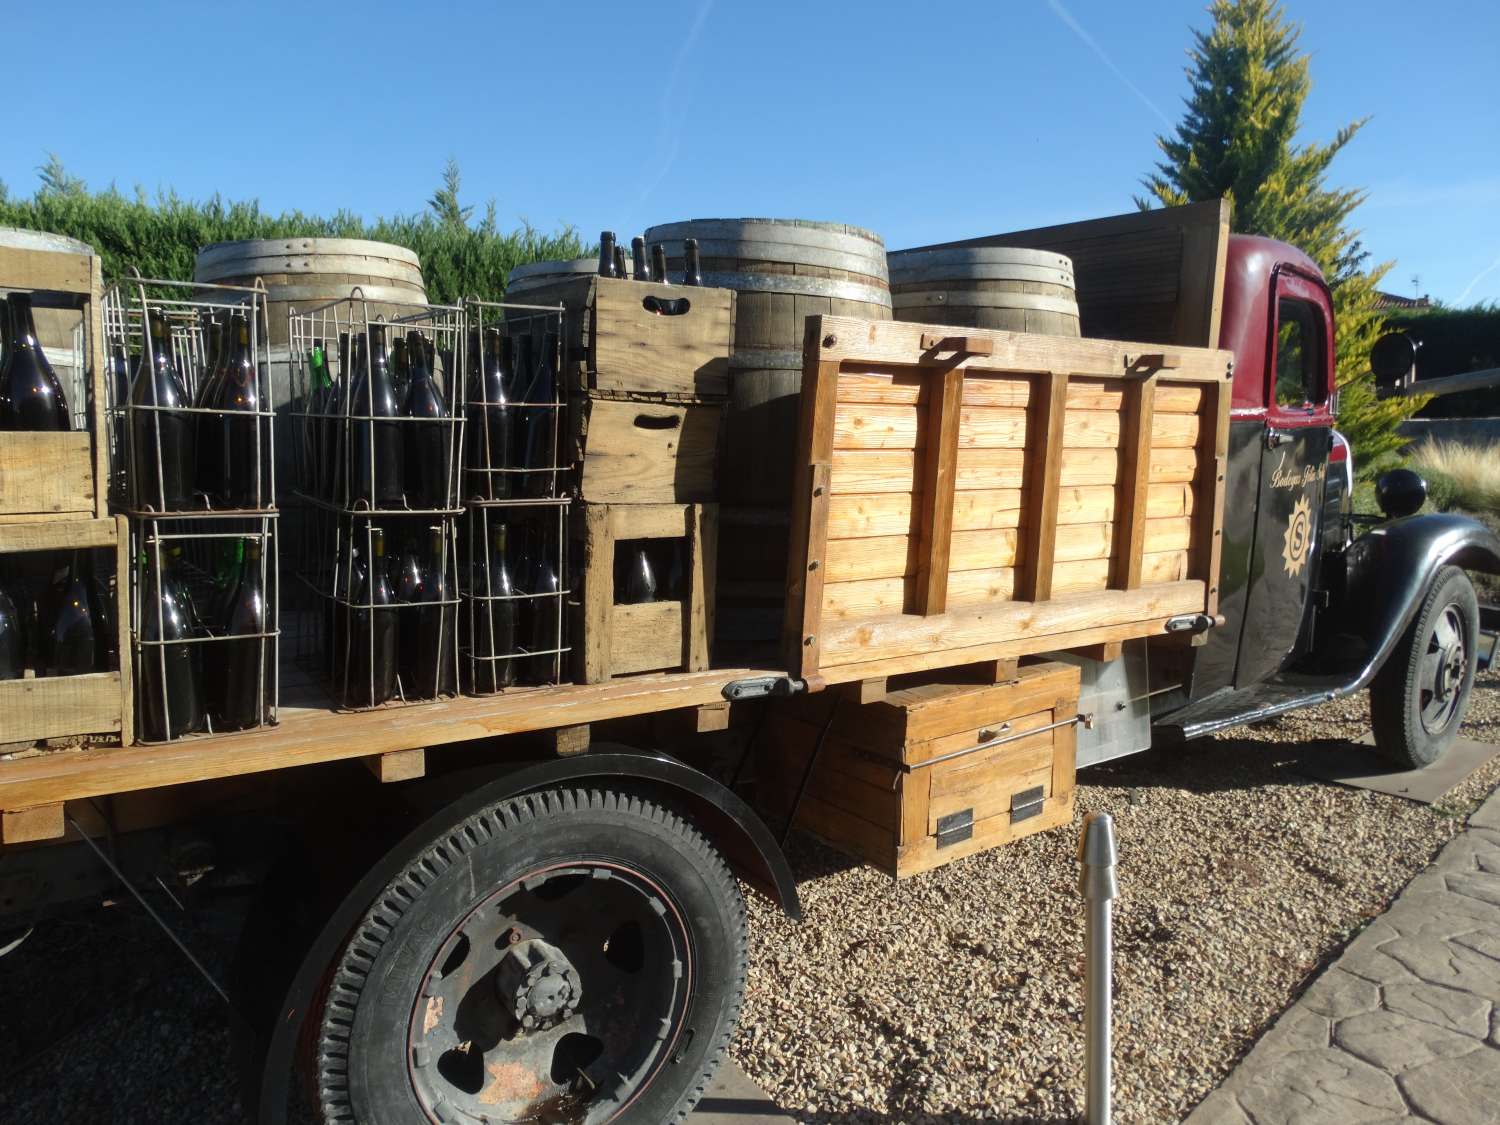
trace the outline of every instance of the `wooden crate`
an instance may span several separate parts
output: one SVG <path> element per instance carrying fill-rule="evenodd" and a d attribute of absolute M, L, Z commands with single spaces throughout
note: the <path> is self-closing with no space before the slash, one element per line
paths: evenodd
<path fill-rule="evenodd" d="M 714 582 L 718 511 L 714 504 L 655 505 L 584 504 L 580 506 L 583 544 L 583 582 L 580 679 L 585 683 L 600 683 L 617 676 L 664 670 L 699 671 L 707 669 L 713 633 Z M 684 566 L 686 593 L 682 600 L 616 605 L 613 579 L 617 542 L 638 539 L 682 539 L 685 547 Z"/>
<path fill-rule="evenodd" d="M 784 645 L 791 671 L 832 683 L 1165 634 L 1172 619 L 1216 615 L 1231 363 L 1228 352 L 910 324 L 809 317 Z"/>
<path fill-rule="evenodd" d="M 894 691 L 881 701 L 862 705 L 834 692 L 775 704 L 760 743 L 756 782 L 769 812 L 783 819 L 788 815 L 823 728 L 829 729 L 797 813 L 797 826 L 901 879 L 1072 820 L 1075 748 L 1073 720 L 1077 713 L 1079 670 L 1073 665 L 1052 662 L 1022 667 L 1013 682 L 958 683 L 946 678 Z"/>
<path fill-rule="evenodd" d="M 565 306 L 564 368 L 570 388 L 606 397 L 645 397 L 684 401 L 725 398 L 729 390 L 728 360 L 734 332 L 735 294 L 729 289 L 690 287 L 599 277 L 579 277 L 532 289 L 519 298 L 525 304 Z"/>
<path fill-rule="evenodd" d="M 717 500 L 717 454 L 723 409 L 721 404 L 607 399 L 588 394 L 573 404 L 575 444 L 573 456 L 580 466 L 578 477 L 581 498 L 598 503 L 663 504 L 703 503 Z"/>
<path fill-rule="evenodd" d="M 129 628 L 129 537 L 124 517 L 100 519 L 79 519 L 0 523 L 0 555 L 44 551 L 50 552 L 111 547 L 115 552 L 116 590 L 115 612 L 120 670 L 72 676 L 44 677 L 0 681 L 0 743 L 10 744 L 85 735 L 117 735 L 124 746 L 133 742 L 133 714 Z"/>
<path fill-rule="evenodd" d="M 87 351 L 85 357 L 92 389 L 88 406 L 89 432 L 46 433 L 0 432 L 0 522 L 60 519 L 72 521 L 107 517 L 108 452 L 103 419 L 107 401 L 103 347 L 102 301 L 103 295 L 100 259 L 93 256 L 51 251 L 0 247 L 0 289 L 28 291 L 82 312 Z"/>

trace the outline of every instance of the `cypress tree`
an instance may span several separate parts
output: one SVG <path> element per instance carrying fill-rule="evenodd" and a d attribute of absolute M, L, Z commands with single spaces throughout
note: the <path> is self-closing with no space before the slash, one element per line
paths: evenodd
<path fill-rule="evenodd" d="M 1328 188 L 1326 178 L 1330 163 L 1366 122 L 1364 118 L 1341 128 L 1328 143 L 1295 143 L 1303 107 L 1311 87 L 1308 56 L 1297 49 L 1301 26 L 1288 21 L 1278 0 L 1215 0 L 1208 9 L 1213 21 L 1209 31 L 1194 31 L 1185 115 L 1172 136 L 1156 138 L 1163 158 L 1143 183 L 1150 195 L 1136 200 L 1143 209 L 1158 203 L 1170 206 L 1228 196 L 1232 200 L 1234 230 L 1284 240 L 1302 249 L 1319 265 L 1332 290 L 1337 332 L 1337 382 L 1342 385 L 1338 424 L 1358 453 L 1357 466 L 1368 466 L 1403 444 L 1396 427 L 1422 404 L 1420 399 L 1376 400 L 1368 368 L 1369 351 L 1384 322 L 1375 305 L 1375 287 L 1392 264 L 1367 265 L 1368 255 L 1348 219 L 1366 196 L 1363 190 Z"/>

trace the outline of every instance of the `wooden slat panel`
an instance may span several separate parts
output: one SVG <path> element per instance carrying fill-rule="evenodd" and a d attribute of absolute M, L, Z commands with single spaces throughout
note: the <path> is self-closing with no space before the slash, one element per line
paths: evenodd
<path fill-rule="evenodd" d="M 922 378 L 907 369 L 893 367 L 882 370 L 843 370 L 840 376 L 838 402 L 851 404 L 864 403 L 898 405 L 916 405 L 921 397 Z M 969 406 L 1026 409 L 1030 400 L 1031 380 L 1023 376 L 1007 376 L 969 370 L 966 374 L 964 398 Z M 1068 395 L 1068 410 L 1098 410 L 1116 412 L 1122 407 L 1124 379 L 1070 379 Z M 1158 389 L 1158 412 L 1197 414 L 1201 401 L 1201 388 L 1195 384 L 1161 383 Z"/>
<path fill-rule="evenodd" d="M 1036 603 L 1021 601 L 954 610 L 936 617 L 896 616 L 826 623 L 821 642 L 824 669 L 922 655 L 925 661 L 952 656 L 953 651 L 1034 639 L 1040 642 L 1057 634 L 1108 629 L 1112 626 L 1136 626 L 1181 614 L 1202 611 L 1205 595 L 1204 582 L 1194 580 L 1162 585 L 1145 586 L 1135 591 L 1105 591 Z"/>
<path fill-rule="evenodd" d="M 610 613 L 611 631 L 609 647 L 609 664 L 611 675 L 623 675 L 681 667 L 684 661 L 684 608 L 680 602 L 664 601 L 612 606 Z"/>
<path fill-rule="evenodd" d="M 837 451 L 832 456 L 831 491 L 836 495 L 908 492 L 913 491 L 915 454 L 911 450 Z M 959 449 L 956 486 L 958 490 L 1021 490 L 1024 476 L 1024 450 Z M 1118 478 L 1118 456 L 1114 450 L 1064 450 L 1060 483 L 1063 487 L 1113 485 Z M 1149 478 L 1153 484 L 1179 484 L 1191 482 L 1196 474 L 1197 451 L 1193 449 L 1152 449 Z"/>
<path fill-rule="evenodd" d="M 118 531 L 116 518 L 100 519 L 51 519 L 44 521 L 17 523 L 0 523 L 0 554 L 27 551 L 80 549 L 114 547 Z"/>
<path fill-rule="evenodd" d="M 1022 600 L 1040 602 L 1050 598 L 1057 522 L 1059 487 L 1061 483 L 1068 375 L 1054 371 L 1038 378 L 1030 411 L 1032 440 L 1027 450 L 1025 488 L 1027 493 L 1024 523 L 1029 529 L 1026 557 L 1022 560 L 1017 585 L 1017 597 Z"/>
<path fill-rule="evenodd" d="M 1120 517 L 1116 526 L 1116 539 L 1113 549 L 1110 585 L 1120 589 L 1132 589 L 1140 585 L 1148 506 L 1150 463 L 1154 424 L 1155 376 L 1150 376 L 1129 387 L 1120 424 L 1122 435 L 1120 481 L 1118 487 Z"/>
<path fill-rule="evenodd" d="M 734 294 L 730 290 L 702 287 L 687 295 L 679 286 L 601 278 L 595 279 L 596 293 L 591 344 L 593 385 L 600 390 L 724 396 L 729 390 L 728 360 L 733 329 L 731 306 Z M 688 311 L 682 315 L 662 316 L 647 309 L 643 303 L 647 297 L 689 301 Z"/>
<path fill-rule="evenodd" d="M 91 441 L 87 432 L 52 433 L 0 431 L 0 517 L 16 514 L 74 514 L 81 518 L 94 516 L 96 512 Z"/>
<path fill-rule="evenodd" d="M 933 393 L 929 395 L 923 430 L 924 447 L 919 498 L 917 568 L 913 611 L 922 614 L 940 614 L 946 607 L 954 518 L 956 466 L 964 384 L 962 371 L 953 370 L 933 374 Z"/>
<path fill-rule="evenodd" d="M 685 405 L 669 403 L 643 403 L 592 398 L 586 402 L 587 425 L 579 491 L 585 500 L 604 503 L 677 503 L 713 501 L 717 498 L 715 470 L 721 409 L 718 405 Z"/>
<path fill-rule="evenodd" d="M 0 739 L 11 743 L 89 733 L 109 733 L 121 730 L 122 704 L 121 676 L 117 671 L 81 675 L 0 681 Z M 0 772 L 11 767 L 6 762 Z"/>
<path fill-rule="evenodd" d="M 1208 587 L 1205 613 L 1216 615 L 1219 597 L 1219 574 L 1221 562 L 1223 511 L 1229 435 L 1229 412 L 1231 384 L 1226 380 L 1205 389 L 1202 431 L 1198 451 L 1199 464 L 1203 470 L 1196 479 L 1192 572 L 1206 580 Z"/>

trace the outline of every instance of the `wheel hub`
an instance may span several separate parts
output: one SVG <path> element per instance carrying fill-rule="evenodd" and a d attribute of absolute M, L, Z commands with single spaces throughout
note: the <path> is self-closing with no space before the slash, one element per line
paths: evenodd
<path fill-rule="evenodd" d="M 1466 679 L 1468 668 L 1464 621 L 1456 606 L 1449 605 L 1436 618 L 1423 661 L 1418 706 L 1422 726 L 1431 734 L 1438 734 L 1445 730 L 1457 715 L 1460 692 Z"/>
<path fill-rule="evenodd" d="M 582 991 L 577 972 L 562 951 L 541 939 L 529 939 L 511 945 L 500 962 L 495 980 L 498 995 L 523 1032 L 548 1030 L 572 1016 L 581 1002 Z"/>

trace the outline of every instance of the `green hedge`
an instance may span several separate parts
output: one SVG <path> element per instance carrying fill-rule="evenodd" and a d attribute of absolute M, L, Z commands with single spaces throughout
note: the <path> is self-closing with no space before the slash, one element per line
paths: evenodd
<path fill-rule="evenodd" d="M 190 280 L 197 249 L 212 242 L 254 238 L 335 237 L 372 239 L 408 247 L 419 255 L 430 301 L 451 304 L 467 296 L 498 300 L 510 268 L 533 261 L 584 256 L 589 250 L 570 226 L 546 235 L 527 225 L 510 232 L 499 230 L 492 202 L 480 222 L 468 222 L 468 210 L 457 206 L 458 172 L 450 165 L 444 186 L 429 203 L 431 211 L 367 222 L 345 211 L 326 218 L 294 211 L 273 216 L 262 212 L 257 202 L 227 202 L 217 196 L 205 202 L 186 200 L 169 191 L 150 199 L 141 188 L 131 198 L 113 189 L 95 192 L 68 176 L 54 159 L 41 169 L 42 187 L 30 198 L 13 198 L 0 184 L 0 225 L 58 233 L 88 242 L 102 255 L 106 277 L 122 276 L 131 265 L 149 277 Z"/>
<path fill-rule="evenodd" d="M 1387 329 L 1406 331 L 1421 343 L 1418 359 L 1418 372 L 1421 379 L 1441 377 L 1500 366 L 1500 306 L 1482 305 L 1460 309 L 1441 307 L 1423 310 L 1394 311 L 1387 314 Z M 1435 397 L 1417 413 L 1422 417 L 1491 417 L 1500 415 L 1500 386 Z"/>

